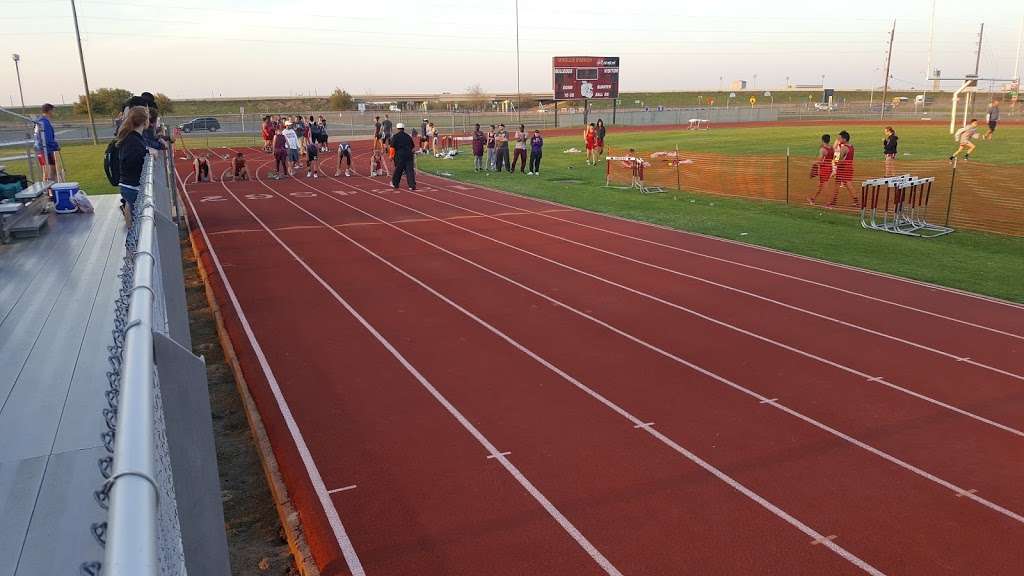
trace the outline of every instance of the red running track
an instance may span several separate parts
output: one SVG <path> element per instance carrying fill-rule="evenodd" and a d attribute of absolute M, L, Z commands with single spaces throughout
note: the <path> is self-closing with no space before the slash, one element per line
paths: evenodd
<path fill-rule="evenodd" d="M 247 151 L 259 181 L 191 184 L 186 164 L 180 166 L 198 245 L 247 378 L 319 565 L 330 574 L 1020 574 L 1024 559 L 1024 307 L 712 238 L 663 229 L 419 174 L 420 190 L 393 192 L 384 180 L 360 177 L 267 181 L 262 153 Z"/>

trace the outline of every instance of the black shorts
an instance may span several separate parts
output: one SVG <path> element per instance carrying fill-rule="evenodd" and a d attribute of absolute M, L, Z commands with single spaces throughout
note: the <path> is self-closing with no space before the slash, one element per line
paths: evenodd
<path fill-rule="evenodd" d="M 988 124 L 989 131 L 994 132 L 996 129 L 997 125 L 997 121 L 989 121 Z"/>

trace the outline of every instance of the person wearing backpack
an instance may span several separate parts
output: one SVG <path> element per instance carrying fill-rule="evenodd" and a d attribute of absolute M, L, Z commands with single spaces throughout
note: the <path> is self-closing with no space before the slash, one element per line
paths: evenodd
<path fill-rule="evenodd" d="M 123 202 L 123 210 L 127 226 L 131 227 L 134 208 L 141 185 L 141 178 L 144 164 L 148 151 L 142 133 L 149 125 L 149 109 L 142 106 L 132 107 L 125 118 L 117 134 L 116 142 L 118 173 L 118 186 Z"/>

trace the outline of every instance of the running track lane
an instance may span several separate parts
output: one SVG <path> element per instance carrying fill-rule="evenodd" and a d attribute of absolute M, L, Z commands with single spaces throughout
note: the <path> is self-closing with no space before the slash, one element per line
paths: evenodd
<path fill-rule="evenodd" d="M 559 454 L 558 434 L 542 426 L 542 421 L 535 419 L 519 424 L 526 427 L 519 433 L 514 422 L 507 422 L 510 402 L 503 401 L 503 395 L 510 394 L 516 403 L 528 400 L 533 403 L 525 413 L 536 415 L 565 403 L 556 395 L 566 393 L 565 386 L 546 386 L 547 394 L 555 394 L 554 398 L 535 398 L 540 395 L 535 391 L 530 394 L 515 386 L 516 380 L 505 382 L 491 373 L 496 367 L 492 364 L 499 356 L 484 353 L 487 375 L 504 385 L 481 398 L 480 389 L 452 390 L 452 394 L 469 394 L 466 403 L 485 401 L 484 406 L 495 405 L 495 418 L 504 418 L 501 433 L 516 433 L 516 436 L 541 434 L 539 444 L 522 449 L 523 459 L 531 463 L 530 455 L 535 455 L 543 464 L 536 464 L 549 476 L 557 472 L 567 476 L 561 489 L 566 491 L 564 498 L 574 501 L 587 500 L 591 489 L 579 476 L 589 477 L 588 468 L 597 478 L 592 486 L 598 491 L 591 498 L 596 500 L 577 513 L 585 518 L 592 518 L 587 526 L 595 531 L 616 532 L 603 538 L 622 548 L 622 542 L 634 542 L 639 551 L 633 553 L 643 556 L 642 565 L 651 566 L 651 555 L 660 556 L 660 562 L 667 562 L 657 573 L 667 573 L 692 561 L 698 566 L 713 563 L 707 558 L 677 545 L 680 540 L 696 545 L 707 540 L 712 531 L 701 522 L 692 522 L 699 514 L 687 509 L 686 503 L 693 505 L 706 501 L 702 496 L 694 499 L 686 482 L 676 489 L 685 489 L 686 497 L 682 498 L 679 506 L 662 508 L 656 502 L 663 498 L 674 499 L 671 487 L 658 490 L 656 494 L 631 496 L 622 503 L 623 495 L 618 492 L 624 490 L 630 495 L 638 481 L 630 482 L 631 474 L 642 474 L 640 482 L 671 485 L 680 465 L 679 458 L 669 457 L 660 449 L 653 454 L 645 454 L 642 447 L 636 455 L 629 439 L 637 437 L 638 432 L 618 417 L 602 409 L 593 417 L 584 412 L 558 412 L 553 418 L 561 428 L 568 426 L 570 431 L 580 427 L 573 422 L 585 422 L 589 433 L 596 434 L 597 447 L 591 449 L 588 442 L 572 434 L 566 435 L 564 452 Z M 783 532 L 783 540 L 791 538 L 798 549 L 786 555 L 785 563 L 793 562 L 796 566 L 774 567 L 780 560 L 769 554 L 755 562 L 738 555 L 734 560 L 722 559 L 714 561 L 725 566 L 732 562 L 743 562 L 743 566 L 763 566 L 768 570 L 781 570 L 787 572 L 834 570 L 834 568 L 822 568 L 818 561 L 804 559 L 804 555 L 815 557 L 822 554 L 826 546 L 817 549 L 810 546 L 809 541 L 798 532 Z M 597 423 L 603 418 L 611 420 L 614 425 L 612 451 L 616 460 L 620 459 L 618 452 L 623 449 L 633 458 L 642 458 L 624 471 L 617 471 L 613 483 L 599 477 L 600 470 L 618 470 L 618 467 L 605 461 L 601 451 L 608 452 L 608 447 Z M 299 221 L 294 220 L 278 207 L 263 201 L 259 210 L 268 210 L 281 236 L 294 233 L 301 239 L 309 235 L 310 230 Z M 774 518 L 754 506 L 754 520 L 738 520 L 748 530 L 761 523 L 756 518 L 769 521 L 767 526 L 759 530 L 762 534 L 756 539 L 777 540 L 770 549 L 781 551 L 788 548 L 785 542 L 779 543 L 775 534 Z M 638 506 L 643 510 L 644 529 L 619 525 L 608 525 L 605 516 L 620 516 L 613 511 L 620 507 L 630 508 Z M 723 547 L 729 548 L 735 526 L 730 523 L 717 527 L 722 533 L 715 538 L 716 543 L 699 547 L 706 554 L 711 554 Z M 544 384 L 544 378 L 551 378 L 550 374 L 543 372 L 535 377 L 524 378 L 529 390 Z M 684 522 L 693 533 L 682 532 L 664 534 L 663 526 Z M 735 501 L 735 492 L 711 478 L 711 491 L 724 492 Z M 714 518 L 729 517 L 731 505 L 727 503 L 714 509 Z M 304 256 L 313 259 L 322 254 L 324 243 L 318 240 L 311 245 L 316 247 Z M 367 296 L 370 306 L 375 306 L 383 300 L 373 286 Z M 659 461 L 666 460 L 671 472 L 667 478 L 659 479 Z M 451 379 L 452 363 L 447 362 L 439 369 Z M 254 212 L 264 198 L 257 194 L 251 198 Z M 397 330 L 403 330 L 404 319 L 383 318 L 385 322 L 398 322 Z M 737 502 L 742 510 L 750 507 L 750 502 L 741 499 Z M 508 445 L 523 446 L 522 438 L 508 441 Z M 434 353 L 425 353 L 424 364 L 428 366 Z M 536 371 L 540 367 L 527 359 L 525 365 Z M 336 268 L 335 259 L 327 259 L 328 269 Z M 708 482 L 708 477 L 699 475 L 697 483 Z M 351 283 L 352 279 L 342 275 L 338 281 Z M 385 315 L 394 316 L 394 310 L 387 306 Z M 576 400 L 578 395 L 570 393 L 569 402 Z M 517 450 L 513 446 L 511 458 L 516 459 Z M 353 294 L 359 289 L 357 285 L 349 288 Z M 693 473 L 693 466 L 684 468 L 685 472 Z M 644 504 L 645 500 L 655 499 L 655 504 Z M 640 439 L 639 447 L 650 446 Z M 517 361 L 522 364 L 525 360 L 517 354 Z M 833 556 L 829 555 L 826 562 L 835 562 Z M 442 305 L 443 313 L 450 315 L 449 311 Z M 621 482 L 626 482 L 626 487 L 618 488 Z M 372 268 L 360 266 L 361 271 Z M 720 499 L 709 495 L 711 501 Z M 679 550 L 674 554 L 668 552 L 675 549 Z M 418 353 L 414 348 L 409 354 Z M 676 559 L 675 554 L 684 554 Z M 387 284 L 376 283 L 376 287 Z M 829 540 L 827 546 L 834 546 Z M 600 506 L 607 499 L 608 503 Z"/>
<path fill-rule="evenodd" d="M 394 249 L 398 250 L 400 255 L 407 255 L 415 253 L 413 248 L 403 247 L 392 238 L 386 236 L 380 240 L 382 246 L 381 250 L 386 250 L 394 245 Z M 410 219 L 408 214 L 395 213 L 387 215 L 396 220 L 403 228 L 415 226 L 425 226 L 414 219 Z M 311 197 L 308 193 L 302 192 L 293 192 L 289 195 L 294 195 L 293 200 L 302 203 L 310 203 L 313 207 L 318 206 L 323 206 L 323 202 Z M 356 196 L 344 197 L 344 202 L 349 203 L 362 202 L 378 202 L 382 201 L 381 199 L 369 200 L 373 195 L 354 195 Z M 432 261 L 424 262 L 421 255 L 418 254 L 410 258 L 416 265 L 420 264 L 426 267 L 427 271 L 438 268 L 438 265 Z M 368 234 L 372 235 L 378 228 L 363 225 L 365 226 L 354 227 L 347 233 L 356 234 Z M 497 291 L 490 289 L 475 290 L 476 293 L 483 294 L 485 302 L 488 298 L 493 299 Z M 600 365 L 600 359 L 606 355 L 599 353 L 595 353 L 596 357 L 585 363 L 589 366 Z M 953 539 L 950 544 L 955 546 L 954 542 L 963 542 L 963 535 L 954 532 L 947 535 Z M 954 494 L 947 493 L 944 497 L 947 504 L 951 504 L 957 508 L 961 507 L 957 504 L 952 504 Z M 443 278 L 465 278 L 467 274 L 459 274 L 445 273 Z M 892 513 L 891 507 L 878 506 L 878 510 L 885 510 L 886 517 L 891 517 Z M 474 254 L 482 254 L 486 253 L 484 249 L 476 247 L 468 251 Z M 546 326 L 557 326 L 560 322 L 553 322 L 535 321 Z M 570 291 L 573 293 L 585 293 L 589 291 L 582 287 Z M 507 302 L 510 298 L 503 294 L 496 299 L 500 302 Z M 934 504 L 922 504 L 921 509 L 928 510 L 934 508 Z M 896 546 L 896 542 L 890 540 L 883 545 L 887 546 Z M 968 525 L 973 525 L 972 521 L 966 518 L 960 518 Z M 603 367 L 599 369 L 595 368 L 596 372 L 601 373 L 610 367 Z M 588 343 L 593 343 L 595 338 L 589 337 L 585 339 Z M 937 540 L 933 534 L 933 540 L 929 543 L 934 547 Z M 636 363 L 651 366 L 647 361 L 640 362 L 639 359 Z M 348 221 L 352 219 L 346 216 L 341 220 Z M 926 552 L 926 554 L 933 554 L 934 550 Z M 571 338 L 572 332 L 565 336 Z M 885 483 L 885 479 L 883 478 L 880 485 Z M 1002 460 L 999 460 L 996 465 L 1001 464 Z M 1019 559 L 1014 558 L 1010 563 Z M 338 216 L 333 213 L 329 216 Z M 986 520 L 980 520 L 980 522 L 986 522 Z M 921 489 L 916 487 L 915 491 Z M 559 366 L 564 366 L 560 362 Z M 348 226 L 344 226 L 348 230 Z M 863 481 L 863 477 L 859 480 Z"/>

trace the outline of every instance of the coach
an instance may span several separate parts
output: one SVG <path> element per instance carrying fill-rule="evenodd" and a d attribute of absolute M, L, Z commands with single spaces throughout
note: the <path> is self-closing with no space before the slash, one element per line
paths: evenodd
<path fill-rule="evenodd" d="M 397 190 L 401 181 L 401 178 L 404 172 L 410 190 L 416 190 L 415 177 L 414 144 L 412 139 L 405 131 L 404 123 L 399 123 L 394 127 L 398 130 L 391 139 L 391 147 L 395 150 L 394 158 L 395 168 L 392 178 L 392 188 Z"/>

